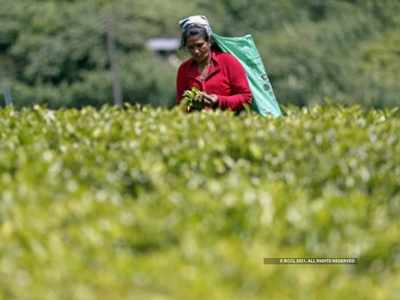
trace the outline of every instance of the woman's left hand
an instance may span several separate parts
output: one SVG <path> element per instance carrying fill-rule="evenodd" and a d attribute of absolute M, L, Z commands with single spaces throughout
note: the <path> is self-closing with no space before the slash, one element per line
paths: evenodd
<path fill-rule="evenodd" d="M 218 96 L 214 94 L 208 94 L 204 92 L 200 92 L 198 95 L 202 101 L 204 101 L 206 105 L 211 107 L 214 108 L 218 106 Z"/>

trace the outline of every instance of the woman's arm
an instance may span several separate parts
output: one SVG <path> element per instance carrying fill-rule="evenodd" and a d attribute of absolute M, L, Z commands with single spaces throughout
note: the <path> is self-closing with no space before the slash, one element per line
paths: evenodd
<path fill-rule="evenodd" d="M 252 94 L 249 85 L 246 73 L 242 65 L 236 58 L 231 55 L 227 55 L 224 60 L 224 64 L 226 68 L 227 75 L 229 79 L 231 87 L 232 92 L 230 96 L 226 96 L 218 95 L 218 104 L 220 108 L 225 109 L 227 108 L 235 111 L 243 108 L 243 104 L 251 104 L 252 98 Z"/>

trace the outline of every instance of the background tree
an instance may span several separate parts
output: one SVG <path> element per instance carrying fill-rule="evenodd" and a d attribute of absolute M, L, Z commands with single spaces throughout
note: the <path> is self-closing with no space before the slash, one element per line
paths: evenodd
<path fill-rule="evenodd" d="M 179 37 L 178 19 L 193 14 L 204 14 L 208 16 L 215 31 L 220 34 L 234 36 L 250 33 L 254 36 L 280 102 L 304 105 L 321 102 L 326 97 L 345 103 L 360 103 L 374 106 L 395 105 L 400 89 L 397 84 L 399 53 L 398 49 L 400 17 L 400 2 L 395 0 L 378 1 L 338 0 L 330 1 L 308 0 L 286 0 L 278 1 L 249 0 L 189 1 L 177 0 L 172 3 L 161 0 L 88 0 L 84 1 L 24 0 L 0 0 L 0 74 L 3 85 L 10 85 L 17 105 L 30 105 L 34 103 L 44 103 L 51 107 L 97 105 L 112 103 L 112 94 L 109 62 L 106 49 L 105 17 L 109 15 L 113 16 L 118 61 L 125 101 L 158 105 L 170 105 L 174 103 L 176 67 L 148 50 L 144 44 L 149 38 L 162 36 Z"/>

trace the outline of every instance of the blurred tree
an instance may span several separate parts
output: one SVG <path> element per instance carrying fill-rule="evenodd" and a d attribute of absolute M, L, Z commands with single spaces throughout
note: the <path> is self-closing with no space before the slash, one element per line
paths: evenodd
<path fill-rule="evenodd" d="M 326 96 L 345 102 L 361 101 L 369 105 L 395 104 L 397 75 L 398 45 L 400 1 L 394 0 L 336 0 L 332 1 L 314 0 L 284 0 L 280 1 L 248 0 L 191 1 L 177 0 L 173 3 L 162 0 L 90 0 L 82 1 L 39 0 L 0 0 L 0 70 L 1 80 L 11 82 L 17 104 L 24 105 L 39 102 L 54 107 L 65 106 L 99 105 L 111 102 L 112 97 L 104 22 L 107 15 L 113 15 L 118 60 L 121 70 L 122 87 L 126 101 L 164 105 L 172 105 L 174 101 L 176 67 L 161 59 L 145 48 L 145 40 L 160 36 L 179 36 L 178 20 L 186 16 L 197 14 L 207 15 L 215 31 L 221 34 L 234 36 L 250 33 L 254 35 L 260 52 L 264 60 L 280 102 L 304 105 L 321 101 Z"/>

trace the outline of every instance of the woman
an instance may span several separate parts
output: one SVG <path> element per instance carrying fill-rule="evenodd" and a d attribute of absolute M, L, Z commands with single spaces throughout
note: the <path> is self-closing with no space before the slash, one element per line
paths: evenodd
<path fill-rule="evenodd" d="M 235 111 L 240 111 L 244 104 L 251 104 L 252 96 L 245 71 L 240 62 L 230 54 L 221 52 L 218 48 L 213 45 L 211 34 L 211 30 L 202 24 L 192 23 L 183 27 L 182 40 L 181 39 L 182 46 L 189 51 L 191 58 L 186 61 L 179 67 L 177 75 L 177 93 L 176 98 L 178 105 L 181 100 L 185 91 L 190 90 L 195 87 L 201 91 L 197 100 L 203 100 L 207 108 L 212 108 L 229 109 Z"/>

